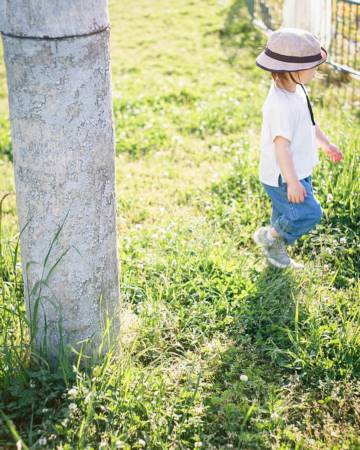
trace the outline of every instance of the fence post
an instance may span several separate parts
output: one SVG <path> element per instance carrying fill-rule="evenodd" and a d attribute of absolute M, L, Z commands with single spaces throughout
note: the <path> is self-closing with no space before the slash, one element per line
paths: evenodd
<path fill-rule="evenodd" d="M 283 7 L 283 16 L 282 27 L 288 27 L 303 28 L 318 36 L 324 46 L 329 47 L 331 41 L 332 7 L 331 0 L 319 0 L 315 1 L 311 0 L 303 0 L 300 2 L 296 0 L 285 0 Z"/>
<path fill-rule="evenodd" d="M 247 6 L 252 19 L 253 20 L 254 18 L 255 6 L 254 2 L 256 1 L 254 0 L 246 0 Z"/>

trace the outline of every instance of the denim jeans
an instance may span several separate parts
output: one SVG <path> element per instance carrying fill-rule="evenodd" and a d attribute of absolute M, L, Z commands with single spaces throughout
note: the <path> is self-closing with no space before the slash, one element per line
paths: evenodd
<path fill-rule="evenodd" d="M 285 241 L 288 244 L 292 245 L 295 241 L 315 227 L 319 223 L 323 213 L 322 209 L 318 200 L 314 197 L 311 176 L 303 179 L 299 180 L 306 189 L 307 195 L 303 203 L 293 203 L 288 200 L 287 195 L 287 183 L 283 182 L 280 174 L 278 180 L 278 187 L 270 186 L 266 184 L 262 183 L 264 188 L 271 199 L 272 205 L 271 225 Z"/>

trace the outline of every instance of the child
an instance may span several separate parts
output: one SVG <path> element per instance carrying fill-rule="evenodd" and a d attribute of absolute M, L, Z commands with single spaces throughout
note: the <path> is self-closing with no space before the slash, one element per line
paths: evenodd
<path fill-rule="evenodd" d="M 316 144 L 320 145 L 334 163 L 342 160 L 342 154 L 338 147 L 330 142 L 315 121 L 311 105 L 303 85 L 311 81 L 319 65 L 326 61 L 327 53 L 315 36 L 305 30 L 293 28 L 281 28 L 271 34 L 265 50 L 256 58 L 256 65 L 272 74 L 272 83 L 262 110 L 263 116 L 261 139 L 261 150 L 259 178 L 272 203 L 271 226 L 259 228 L 254 234 L 253 239 L 262 249 L 271 265 L 280 268 L 291 267 L 302 268 L 303 265 L 292 260 L 287 253 L 286 245 L 292 245 L 295 241 L 315 227 L 322 217 L 322 208 L 313 193 L 311 174 L 314 166 L 319 162 Z"/>

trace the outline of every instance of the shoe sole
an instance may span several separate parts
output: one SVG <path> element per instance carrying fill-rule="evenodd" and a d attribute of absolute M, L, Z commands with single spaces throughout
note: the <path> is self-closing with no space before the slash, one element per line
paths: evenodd
<path fill-rule="evenodd" d="M 267 260 L 268 260 L 270 264 L 278 268 L 286 268 L 291 266 L 291 263 L 287 264 L 282 264 L 273 259 L 267 255 Z"/>
<path fill-rule="evenodd" d="M 278 262 L 270 257 L 268 252 L 259 239 L 258 234 L 258 229 L 253 235 L 253 239 L 255 243 L 259 245 L 262 252 L 263 252 L 267 259 L 269 263 L 275 267 L 280 268 L 285 268 L 291 266 L 291 262 L 288 264 L 282 264 Z"/>
<path fill-rule="evenodd" d="M 291 260 L 290 265 L 293 269 L 298 270 L 303 270 L 305 268 L 304 264 L 300 263 L 297 262 L 292 259 Z"/>

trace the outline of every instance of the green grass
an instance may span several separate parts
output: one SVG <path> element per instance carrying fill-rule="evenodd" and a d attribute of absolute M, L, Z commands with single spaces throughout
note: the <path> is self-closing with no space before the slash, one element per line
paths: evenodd
<path fill-rule="evenodd" d="M 314 188 L 326 214 L 320 225 L 291 249 L 293 256 L 306 262 L 304 272 L 281 271 L 267 266 L 251 239 L 252 231 L 269 220 L 270 204 L 257 178 L 261 108 L 269 86 L 269 76 L 254 66 L 254 59 L 265 43 L 263 35 L 251 26 L 241 1 L 172 0 L 110 2 L 113 99 L 116 131 L 117 205 L 123 320 L 120 355 L 110 352 L 95 365 L 85 370 L 62 363 L 56 372 L 30 350 L 30 331 L 26 320 L 18 240 L 18 232 L 7 106 L 0 102 L 0 200 L 6 192 L 12 193 L 1 202 L 0 257 L 0 448 L 11 448 L 21 439 L 24 448 L 225 449 L 358 449 L 360 421 L 359 231 L 359 129 L 356 112 L 350 101 L 357 84 L 324 68 L 324 80 L 314 80 L 309 87 L 317 122 L 344 153 L 344 162 L 335 167 L 323 155 L 314 175 Z M 6 99 L 4 68 L 0 66 L 0 99 Z"/>

